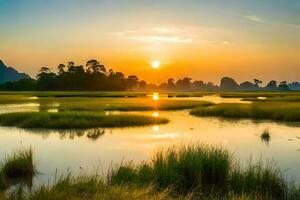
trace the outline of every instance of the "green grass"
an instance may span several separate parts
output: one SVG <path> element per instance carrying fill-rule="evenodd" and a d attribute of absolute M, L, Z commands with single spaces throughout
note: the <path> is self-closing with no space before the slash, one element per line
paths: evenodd
<path fill-rule="evenodd" d="M 132 111 L 166 110 L 172 110 L 189 109 L 201 106 L 212 105 L 209 102 L 193 100 L 168 98 L 165 94 L 160 94 L 160 99 L 154 101 L 151 96 L 144 96 L 147 95 L 152 95 L 152 93 L 115 93 L 90 93 L 80 92 L 68 93 L 70 92 L 62 93 L 53 93 L 48 93 L 37 94 L 33 93 L 0 93 L 0 104 L 16 104 L 35 103 L 40 105 L 39 110 L 43 111 L 54 108 L 63 111 L 100 111 L 109 110 Z M 190 96 L 201 95 L 199 94 L 188 94 Z M 174 95 L 178 95 L 175 92 Z M 119 97 L 121 98 L 114 98 Z"/>
<path fill-rule="evenodd" d="M 212 116 L 230 118 L 240 118 L 261 119 L 265 119 L 281 121 L 300 121 L 300 104 L 295 102 L 254 102 L 251 104 L 227 103 L 219 104 L 211 106 L 205 107 L 201 107 L 193 109 L 190 114 L 197 116 Z"/>
<path fill-rule="evenodd" d="M 157 152 L 151 161 L 139 164 L 129 163 L 125 163 L 111 170 L 108 176 L 109 183 L 113 185 L 136 185 L 143 186 L 151 184 L 158 189 L 172 188 L 172 195 L 192 194 L 195 197 L 209 197 L 214 196 L 227 197 L 223 199 L 230 199 L 232 195 L 237 197 L 232 199 L 238 199 L 238 197 L 248 196 L 241 199 L 254 199 L 257 197 L 262 197 L 262 199 L 285 199 L 288 195 L 290 200 L 292 196 L 300 195 L 298 189 L 292 192 L 288 183 L 283 177 L 280 169 L 273 164 L 265 164 L 261 162 L 254 163 L 249 163 L 246 167 L 242 167 L 228 150 L 219 147 L 215 147 L 200 145 L 194 145 L 190 146 L 182 146 L 179 148 L 170 148 L 166 150 Z"/>
<path fill-rule="evenodd" d="M 33 190 L 27 190 L 22 183 L 16 189 L 12 190 L 9 197 L 2 199 L 35 200 L 85 200 L 89 199 L 98 200 L 136 200 L 140 199 L 153 200 L 170 200 L 174 199 L 197 200 L 263 200 L 267 199 L 274 200 L 280 199 L 289 200 L 297 200 L 300 196 L 299 189 L 295 184 L 287 182 L 283 177 L 282 171 L 273 163 L 253 162 L 248 163 L 245 167 L 239 164 L 231 152 L 225 149 L 220 147 L 200 145 L 186 145 L 188 146 L 172 147 L 158 151 L 150 161 L 137 164 L 131 162 L 122 164 L 112 169 L 106 177 L 95 174 L 88 175 L 84 174 L 76 176 L 69 174 L 60 177 L 55 183 L 48 185 L 43 185 Z M 15 159 L 20 156 L 11 156 Z M 17 154 L 22 155 L 19 151 Z"/>
<path fill-rule="evenodd" d="M 54 185 L 50 186 L 42 186 L 35 191 L 28 194 L 25 193 L 22 188 L 18 191 L 13 193 L 10 197 L 10 199 L 33 200 L 91 200 L 89 199 L 98 200 L 168 200 L 175 199 L 168 195 L 168 190 L 159 192 L 155 191 L 149 186 L 144 188 L 140 188 L 132 186 L 114 186 L 106 184 L 99 176 L 95 175 L 81 175 L 76 177 L 71 175 L 66 175 L 68 176 L 61 177 Z"/>
<path fill-rule="evenodd" d="M 12 126 L 24 128 L 33 128 L 56 129 L 82 129 L 86 128 L 107 127 L 120 127 L 141 126 L 155 124 L 161 124 L 168 123 L 168 119 L 156 117 L 140 115 L 131 115 L 127 114 L 113 115 L 104 115 L 103 113 L 87 112 L 60 112 L 56 113 L 42 112 L 17 112 L 15 113 L 8 113 L 0 115 L 0 125 L 5 126 Z"/>
<path fill-rule="evenodd" d="M 9 179 L 16 179 L 22 177 L 31 177 L 34 175 L 35 171 L 35 165 L 33 162 L 33 156 L 32 149 L 28 149 L 24 150 L 21 150 L 17 151 L 12 154 L 5 157 L 1 164 L 1 173 L 4 178 Z"/>

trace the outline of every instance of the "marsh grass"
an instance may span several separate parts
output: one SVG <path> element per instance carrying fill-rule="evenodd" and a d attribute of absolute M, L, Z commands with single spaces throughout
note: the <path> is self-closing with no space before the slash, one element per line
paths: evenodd
<path fill-rule="evenodd" d="M 23 191 L 16 192 L 11 195 L 10 199 L 33 200 L 86 200 L 90 199 L 97 200 L 138 200 L 142 199 L 149 200 L 169 200 L 174 199 L 169 195 L 167 190 L 159 192 L 156 191 L 150 186 L 142 188 L 131 186 L 117 186 L 109 185 L 97 175 L 85 175 L 73 176 L 69 174 L 68 175 L 61 177 L 54 185 L 50 186 L 42 186 L 36 190 L 28 194 Z"/>
<path fill-rule="evenodd" d="M 205 107 L 201 107 L 193 109 L 190 114 L 197 116 L 212 116 L 230 118 L 240 118 L 261 119 L 265 119 L 281 121 L 300 121 L 300 104 L 293 102 L 254 102 L 251 104 L 227 103 L 219 104 L 211 106 Z"/>
<path fill-rule="evenodd" d="M 1 164 L 1 175 L 4 179 L 15 179 L 25 177 L 32 177 L 35 173 L 36 166 L 35 165 L 33 161 L 33 153 L 31 148 L 29 149 L 22 149 L 15 152 L 5 157 Z"/>
<path fill-rule="evenodd" d="M 298 199 L 296 198 L 290 198 L 300 190 L 295 188 L 294 192 L 290 192 L 291 188 L 283 177 L 280 169 L 273 163 L 264 163 L 260 161 L 255 163 L 251 162 L 246 167 L 242 167 L 228 150 L 220 148 L 202 145 L 193 145 L 191 146 L 182 146 L 177 149 L 173 147 L 166 150 L 158 151 L 149 162 L 138 164 L 130 163 L 124 163 L 117 167 L 112 169 L 108 176 L 108 182 L 113 185 L 137 185 L 141 186 L 151 184 L 158 189 L 172 188 L 171 189 L 173 195 L 184 194 L 193 194 L 193 196 L 203 196 L 203 199 L 214 196 L 221 197 L 216 199 L 239 199 Z"/>
<path fill-rule="evenodd" d="M 188 100 L 179 100 L 171 99 L 173 100 L 164 99 L 155 101 L 150 98 L 139 98 L 109 99 L 105 98 L 100 100 L 96 98 L 91 98 L 87 99 L 81 98 L 74 101 L 69 101 L 68 99 L 60 100 L 58 109 L 62 111 L 101 111 L 105 110 L 109 111 L 113 110 L 122 111 L 139 111 L 162 110 L 174 110 L 191 109 L 196 107 L 213 105 L 212 103 L 204 101 Z"/>
<path fill-rule="evenodd" d="M 241 167 L 237 162 L 231 172 L 230 181 L 230 190 L 235 194 L 246 194 L 253 197 L 257 195 L 272 199 L 283 199 L 285 191 L 287 184 L 283 177 L 281 170 L 273 163 L 269 162 L 263 163 L 261 160 L 254 164 L 251 160 L 245 167 Z"/>
<path fill-rule="evenodd" d="M 33 128 L 56 129 L 82 129 L 86 128 L 107 127 L 118 127 L 141 126 L 153 124 L 161 124 L 168 123 L 168 119 L 156 117 L 140 115 L 128 115 L 130 114 L 111 115 L 107 116 L 102 113 L 90 112 L 76 112 L 60 112 L 56 113 L 42 112 L 25 112 L 9 113 L 0 115 L 0 124 L 3 126 L 14 126 L 24 128 Z"/>

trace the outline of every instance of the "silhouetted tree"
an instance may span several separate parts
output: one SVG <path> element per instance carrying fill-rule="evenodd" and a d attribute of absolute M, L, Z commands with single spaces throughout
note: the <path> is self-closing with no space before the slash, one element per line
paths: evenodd
<path fill-rule="evenodd" d="M 254 79 L 254 82 L 257 87 L 259 87 L 262 83 L 262 81 L 257 79 Z"/>
<path fill-rule="evenodd" d="M 173 90 L 171 89 L 175 89 L 175 82 L 174 84 L 175 80 L 173 78 L 169 78 L 168 81 L 167 85 L 168 83 L 168 89 Z"/>
<path fill-rule="evenodd" d="M 287 85 L 287 81 L 281 81 L 278 87 L 279 90 L 282 91 L 286 91 L 290 90 L 289 86 Z"/>
<path fill-rule="evenodd" d="M 138 77 L 134 75 L 130 75 L 129 77 L 128 75 L 127 81 L 127 85 L 130 90 L 131 90 L 135 87 L 137 86 L 138 82 Z"/>
<path fill-rule="evenodd" d="M 273 80 L 271 80 L 266 86 L 264 89 L 267 90 L 277 90 L 277 81 Z"/>

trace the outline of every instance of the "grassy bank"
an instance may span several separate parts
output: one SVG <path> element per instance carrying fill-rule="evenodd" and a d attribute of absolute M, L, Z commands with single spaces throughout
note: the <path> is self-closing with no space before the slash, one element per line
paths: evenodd
<path fill-rule="evenodd" d="M 227 103 L 214 105 L 213 106 L 194 108 L 190 113 L 196 116 L 211 116 L 231 118 L 240 118 L 261 119 L 265 119 L 281 121 L 300 121 L 300 103 L 290 102 L 254 102 L 251 104 Z"/>
<path fill-rule="evenodd" d="M 123 114 L 117 115 L 106 115 L 102 113 L 88 112 L 60 112 L 56 113 L 42 112 L 19 112 L 15 113 L 9 113 L 0 115 L 0 125 L 5 126 L 12 126 L 24 128 L 33 128 L 56 129 L 81 129 L 85 128 L 108 127 L 120 127 L 141 126 L 155 124 L 160 124 L 167 123 L 168 119 L 158 117 L 154 117 L 139 115 L 127 115 Z"/>

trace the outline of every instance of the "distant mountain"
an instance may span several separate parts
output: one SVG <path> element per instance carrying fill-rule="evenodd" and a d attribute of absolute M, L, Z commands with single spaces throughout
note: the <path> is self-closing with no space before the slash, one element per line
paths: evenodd
<path fill-rule="evenodd" d="M 27 74 L 23 73 L 19 73 L 18 71 L 11 67 L 6 66 L 2 61 L 1 59 L 0 62 L 0 84 L 2 84 L 9 81 L 16 81 L 25 78 L 30 78 Z"/>

